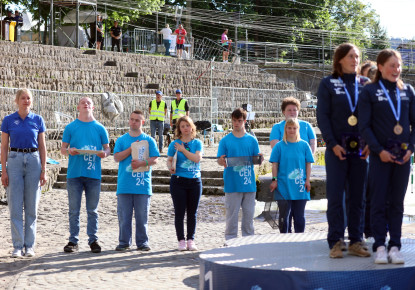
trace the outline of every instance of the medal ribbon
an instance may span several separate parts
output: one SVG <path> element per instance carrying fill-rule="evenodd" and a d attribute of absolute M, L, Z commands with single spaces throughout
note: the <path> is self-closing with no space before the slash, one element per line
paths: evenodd
<path fill-rule="evenodd" d="M 388 100 L 393 113 L 397 122 L 399 122 L 401 111 L 401 103 L 400 92 L 399 88 L 396 88 L 397 107 L 397 109 L 395 109 L 394 105 L 391 98 L 386 89 L 380 79 L 379 82 L 379 83 Z"/>
<path fill-rule="evenodd" d="M 352 113 L 353 114 L 357 106 L 358 100 L 358 81 L 356 76 L 355 80 L 355 105 L 353 106 L 350 93 L 348 91 L 345 83 L 343 83 L 342 79 L 340 77 L 338 78 L 344 85 L 344 89 L 349 103 L 350 109 Z"/>

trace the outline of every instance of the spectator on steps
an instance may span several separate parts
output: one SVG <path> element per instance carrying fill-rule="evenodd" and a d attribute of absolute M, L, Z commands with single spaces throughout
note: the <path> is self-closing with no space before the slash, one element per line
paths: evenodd
<path fill-rule="evenodd" d="M 186 30 L 184 29 L 182 24 L 180 24 L 173 34 L 173 35 L 177 35 L 176 41 L 176 45 L 177 55 L 178 59 L 181 59 L 182 57 L 184 47 L 185 39 L 185 38 L 187 34 Z"/>
<path fill-rule="evenodd" d="M 194 239 L 196 227 L 197 210 L 202 192 L 202 187 L 200 165 L 203 153 L 203 145 L 201 141 L 196 138 L 196 128 L 192 120 L 188 116 L 184 116 L 178 119 L 175 134 L 176 140 L 169 145 L 167 156 L 168 156 L 167 166 L 172 176 L 170 182 L 170 192 L 172 197 L 175 213 L 175 226 L 178 243 L 178 250 L 183 251 L 187 250 L 196 251 L 197 249 Z M 184 217 L 186 212 L 187 218 L 187 244 L 184 233 Z M 175 161 L 172 160 L 177 152 L 177 157 Z"/>
<path fill-rule="evenodd" d="M 121 52 L 121 41 L 122 31 L 120 26 L 118 26 L 118 22 L 116 19 L 114 22 L 114 26 L 110 28 L 110 32 L 112 43 L 112 50 L 113 52 L 116 45 L 117 47 L 117 51 L 120 52 Z"/>
<path fill-rule="evenodd" d="M 15 13 L 14 21 L 16 21 L 15 34 L 15 39 L 17 42 L 21 42 L 21 29 L 23 25 L 23 18 L 20 14 L 20 12 L 16 10 Z"/>
<path fill-rule="evenodd" d="M 229 37 L 227 36 L 228 32 L 228 29 L 225 29 L 222 35 L 221 36 L 221 42 L 223 49 L 223 62 L 227 63 L 228 61 L 229 53 L 232 40 L 227 38 Z"/>
<path fill-rule="evenodd" d="M 169 52 L 171 44 L 171 39 L 172 31 L 169 26 L 169 24 L 166 24 L 165 28 L 164 28 L 158 33 L 163 35 L 163 42 L 165 49 L 165 56 L 170 56 L 170 52 Z"/>
<path fill-rule="evenodd" d="M 46 156 L 45 133 L 46 129 L 44 121 L 42 117 L 31 112 L 33 98 L 31 92 L 26 89 L 19 89 L 16 94 L 15 101 L 18 107 L 18 111 L 4 118 L 1 127 L 1 157 L 2 173 L 1 178 L 2 184 L 6 189 L 9 209 L 10 213 L 11 229 L 13 248 L 12 257 L 18 258 L 24 255 L 32 258 L 35 254 L 34 250 L 36 237 L 37 215 L 37 211 L 41 193 L 41 186 L 45 185 L 46 181 Z"/>

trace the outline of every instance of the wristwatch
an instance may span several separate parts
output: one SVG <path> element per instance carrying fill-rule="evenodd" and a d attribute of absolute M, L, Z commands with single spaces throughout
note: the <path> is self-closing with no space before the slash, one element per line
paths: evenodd
<path fill-rule="evenodd" d="M 272 177 L 272 181 L 277 181 L 277 177 Z"/>

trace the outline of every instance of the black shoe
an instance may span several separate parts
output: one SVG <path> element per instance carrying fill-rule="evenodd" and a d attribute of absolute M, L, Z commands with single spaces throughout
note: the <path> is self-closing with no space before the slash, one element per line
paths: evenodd
<path fill-rule="evenodd" d="M 148 245 L 144 244 L 145 245 L 142 245 L 138 247 L 137 248 L 138 251 L 150 251 L 151 249 Z"/>
<path fill-rule="evenodd" d="M 64 252 L 70 253 L 73 252 L 78 252 L 78 244 L 77 244 L 70 242 L 64 247 Z"/>
<path fill-rule="evenodd" d="M 90 244 L 91 252 L 94 253 L 99 253 L 101 252 L 101 248 L 98 243 L 99 242 L 95 241 L 94 242 Z"/>
<path fill-rule="evenodd" d="M 128 246 L 124 246 L 118 245 L 115 250 L 118 251 L 125 251 L 130 250 L 130 247 Z"/>

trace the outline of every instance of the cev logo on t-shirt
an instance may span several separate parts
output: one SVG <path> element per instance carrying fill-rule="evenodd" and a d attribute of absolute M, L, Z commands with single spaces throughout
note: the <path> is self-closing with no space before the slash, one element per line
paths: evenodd
<path fill-rule="evenodd" d="M 251 184 L 251 165 L 247 166 L 243 166 L 239 171 L 239 176 L 243 177 L 244 183 L 244 185 Z"/>
<path fill-rule="evenodd" d="M 94 154 L 84 154 L 83 158 L 87 163 L 87 170 L 94 170 L 94 172 L 96 168 L 95 167 L 96 155 Z M 81 149 L 84 150 L 97 150 L 96 147 L 97 146 L 85 146 Z"/>

